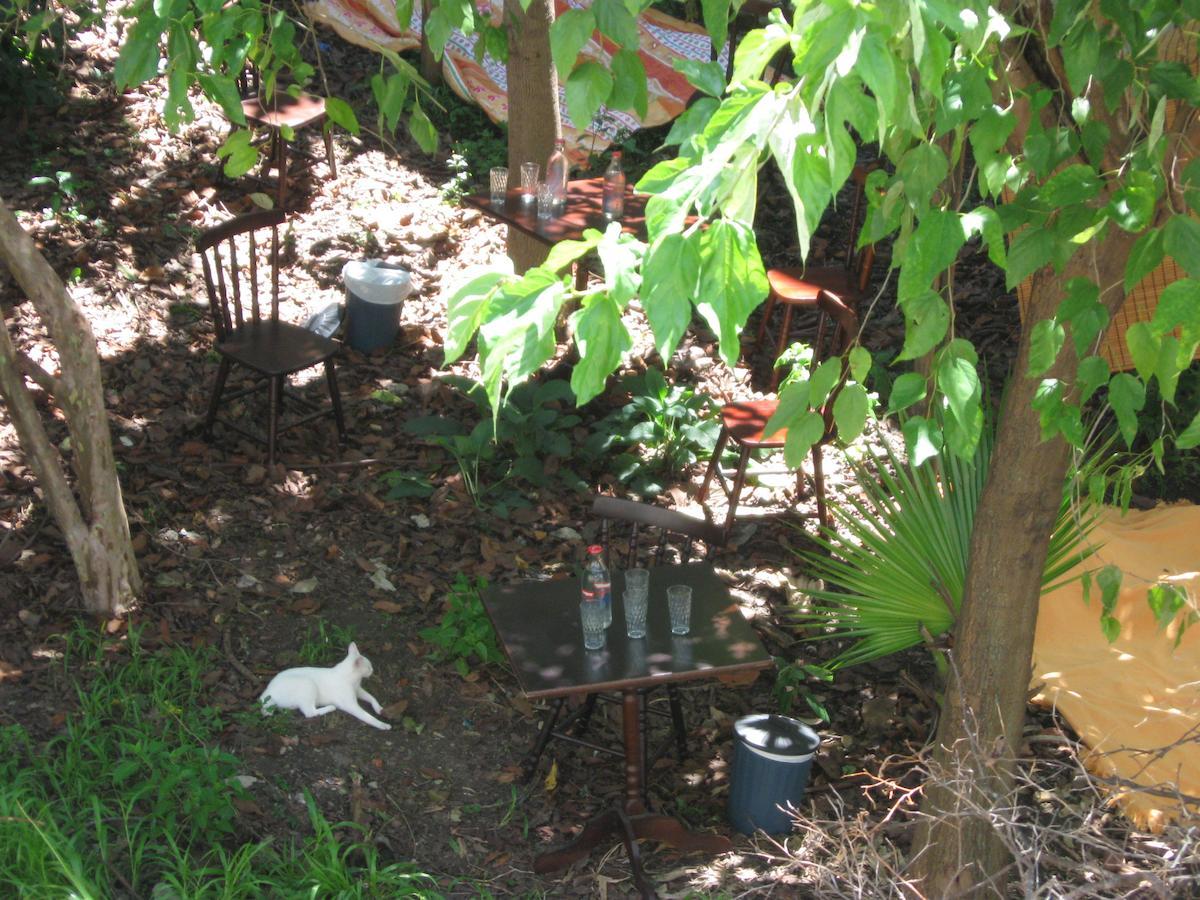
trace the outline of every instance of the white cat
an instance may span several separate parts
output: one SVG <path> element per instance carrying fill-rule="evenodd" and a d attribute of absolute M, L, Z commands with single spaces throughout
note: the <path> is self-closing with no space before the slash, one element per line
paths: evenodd
<path fill-rule="evenodd" d="M 305 667 L 286 669 L 275 676 L 260 697 L 264 716 L 270 713 L 270 707 L 281 709 L 298 709 L 307 717 L 321 716 L 339 709 L 380 730 L 390 730 L 392 726 L 374 717 L 359 706 L 357 700 L 367 701 L 378 714 L 383 708 L 375 698 L 361 687 L 361 682 L 373 673 L 372 663 L 359 652 L 355 643 L 350 643 L 346 658 L 331 668 Z"/>

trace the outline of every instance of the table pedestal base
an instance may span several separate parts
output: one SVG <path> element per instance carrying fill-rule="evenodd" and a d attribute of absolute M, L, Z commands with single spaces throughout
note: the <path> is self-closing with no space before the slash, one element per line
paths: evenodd
<path fill-rule="evenodd" d="M 732 849 L 732 841 L 726 836 L 692 832 L 676 819 L 663 815 L 648 813 L 627 814 L 622 809 L 610 809 L 589 821 L 576 839 L 561 849 L 537 856 L 534 861 L 534 871 L 540 875 L 560 870 L 588 856 L 592 849 L 614 835 L 619 836 L 624 843 L 631 865 L 634 881 L 643 898 L 656 898 L 657 894 L 646 880 L 642 867 L 637 839 L 656 840 L 678 849 L 722 853 Z"/>

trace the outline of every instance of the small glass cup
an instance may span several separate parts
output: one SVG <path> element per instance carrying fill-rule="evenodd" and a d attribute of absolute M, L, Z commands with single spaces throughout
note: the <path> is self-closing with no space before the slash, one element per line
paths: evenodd
<path fill-rule="evenodd" d="M 536 194 L 537 210 L 537 218 L 544 221 L 552 218 L 555 212 L 556 200 L 552 186 L 546 183 L 538 183 Z"/>
<path fill-rule="evenodd" d="M 581 622 L 584 639 L 584 647 L 589 650 L 597 650 L 603 648 L 605 644 L 606 627 L 604 603 L 593 600 L 589 601 L 585 600 L 580 603 Z"/>
<path fill-rule="evenodd" d="M 624 609 L 627 637 L 635 639 L 645 637 L 647 633 L 646 629 L 648 608 L 648 592 L 637 592 L 626 590 L 624 597 Z"/>
<path fill-rule="evenodd" d="M 537 189 L 539 183 L 540 165 L 535 162 L 523 162 L 520 168 L 520 177 L 521 199 L 522 203 L 529 204 L 535 202 Z"/>
<path fill-rule="evenodd" d="M 692 595 L 692 587 L 685 585 L 673 585 L 667 588 L 667 595 L 671 628 L 672 633 L 678 635 L 685 635 L 689 633 Z"/>
<path fill-rule="evenodd" d="M 508 173 L 508 169 L 504 167 L 495 167 L 490 170 L 490 197 L 492 205 L 501 205 L 505 203 L 507 194 Z"/>
<path fill-rule="evenodd" d="M 649 588 L 649 571 L 644 568 L 631 568 L 624 573 L 626 594 L 631 593 L 644 595 L 648 594 Z"/>

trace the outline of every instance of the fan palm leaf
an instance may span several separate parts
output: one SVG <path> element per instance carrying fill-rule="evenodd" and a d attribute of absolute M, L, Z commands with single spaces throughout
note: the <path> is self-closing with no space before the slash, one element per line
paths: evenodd
<path fill-rule="evenodd" d="M 824 552 L 801 553 L 815 575 L 825 580 L 827 588 L 808 592 L 818 603 L 813 609 L 796 614 L 801 622 L 814 627 L 820 638 L 850 640 L 850 645 L 827 664 L 830 669 L 863 663 L 915 646 L 950 632 L 956 620 L 964 590 L 971 533 L 991 459 L 994 436 L 989 423 L 971 459 L 948 455 L 914 466 L 902 461 L 890 447 L 870 465 L 865 460 L 848 463 L 864 493 L 832 507 L 842 529 L 823 533 L 815 540 Z M 1097 511 L 1088 499 L 1065 496 L 1049 546 L 1042 591 L 1058 586 L 1065 574 L 1095 550 L 1083 540 L 1095 525 Z"/>

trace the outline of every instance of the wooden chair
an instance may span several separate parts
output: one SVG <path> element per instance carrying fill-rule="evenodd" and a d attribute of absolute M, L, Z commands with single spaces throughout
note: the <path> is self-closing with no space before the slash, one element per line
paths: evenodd
<path fill-rule="evenodd" d="M 701 503 L 705 502 L 712 481 L 716 476 L 728 497 L 728 511 L 722 532 L 727 537 L 736 517 L 739 499 L 745 484 L 748 461 L 755 451 L 782 449 L 786 443 L 787 429 L 781 429 L 768 437 L 764 435 L 767 424 L 777 409 L 777 399 L 728 403 L 721 410 L 722 425 L 707 472 L 697 497 Z M 823 360 L 835 355 L 844 355 L 858 334 L 858 316 L 852 308 L 832 293 L 818 292 L 814 302 L 818 313 L 817 335 L 810 365 L 810 373 Z M 821 439 L 812 447 L 813 481 L 818 520 L 829 528 L 833 525 L 826 508 L 823 472 L 823 447 L 837 435 L 833 415 L 833 405 L 845 376 L 846 366 L 843 360 L 842 378 L 831 392 L 821 409 L 825 427 Z M 726 473 L 720 467 L 721 455 L 730 440 L 738 447 L 738 459 L 731 486 L 726 481 Z M 797 496 L 803 495 L 803 469 L 797 475 Z"/>
<path fill-rule="evenodd" d="M 592 514 L 601 520 L 601 539 L 610 573 L 616 567 L 623 569 L 689 562 L 699 557 L 699 544 L 706 549 L 723 544 L 723 532 L 711 522 L 676 511 L 618 498 L 598 496 L 593 503 Z M 618 695 L 589 694 L 582 704 L 563 717 L 564 700 L 560 698 L 552 701 L 537 738 L 523 764 L 524 781 L 531 779 L 550 740 L 559 739 L 600 753 L 624 758 L 624 750 L 598 744 L 582 738 L 599 700 L 620 703 Z M 686 730 L 678 691 L 675 685 L 666 685 L 669 710 L 665 711 L 652 708 L 645 698 L 651 688 L 642 689 L 641 716 L 643 771 L 649 771 L 649 766 L 670 747 L 665 743 L 652 755 L 645 738 L 649 715 L 671 719 L 676 752 L 681 762 L 686 755 Z M 628 538 L 616 541 L 614 533 L 614 522 L 629 526 Z M 611 627 L 624 637 L 624 623 L 615 619 Z M 625 552 L 614 551 L 619 543 Z M 644 540 L 656 533 L 656 538 Z"/>
<path fill-rule="evenodd" d="M 257 390 L 265 380 L 268 387 L 268 421 L 267 436 L 268 466 L 275 463 L 277 435 L 282 431 L 299 426 L 329 411 L 318 409 L 280 429 L 279 422 L 285 382 L 290 374 L 323 363 L 339 440 L 345 441 L 345 427 L 333 360 L 341 344 L 279 319 L 279 244 L 278 227 L 286 218 L 282 210 L 269 210 L 241 216 L 201 233 L 196 245 L 201 262 L 216 335 L 215 349 L 221 357 L 205 423 L 205 435 L 210 438 L 221 400 L 232 400 Z M 224 397 L 225 383 L 233 364 L 244 366 L 261 376 L 254 386 Z M 270 280 L 270 306 L 266 311 L 261 307 L 259 286 L 265 263 Z M 225 425 L 252 439 L 262 440 L 261 436 L 226 420 Z M 293 401 L 303 407 L 316 408 L 300 397 Z"/>
<path fill-rule="evenodd" d="M 238 78 L 238 86 L 242 97 L 241 106 L 248 126 L 268 131 L 269 148 L 260 173 L 264 177 L 273 166 L 278 172 L 277 197 L 276 201 L 279 208 L 285 208 L 288 185 L 289 173 L 295 174 L 293 164 L 289 162 L 289 153 L 309 166 L 316 163 L 316 159 L 283 136 L 284 129 L 289 129 L 298 139 L 300 131 L 312 127 L 321 127 L 330 177 L 336 181 L 337 171 L 331 132 L 326 126 L 326 99 L 303 91 L 294 96 L 281 86 L 276 86 L 269 96 L 263 96 L 261 79 L 257 67 L 247 66 Z"/>
<path fill-rule="evenodd" d="M 866 178 L 875 166 L 855 166 L 851 177 L 855 186 L 848 224 L 848 243 L 841 263 L 803 268 L 780 268 L 767 270 L 769 292 L 755 341 L 756 350 L 761 348 L 769 322 L 777 304 L 784 308 L 782 325 L 778 335 L 773 360 L 777 360 L 788 344 L 793 313 L 796 309 L 815 310 L 820 293 L 831 295 L 856 313 L 867 291 L 875 258 L 874 245 L 867 245 L 856 251 L 858 236 L 863 217 L 863 203 Z M 778 385 L 779 367 L 774 367 L 771 382 L 772 391 Z"/>

